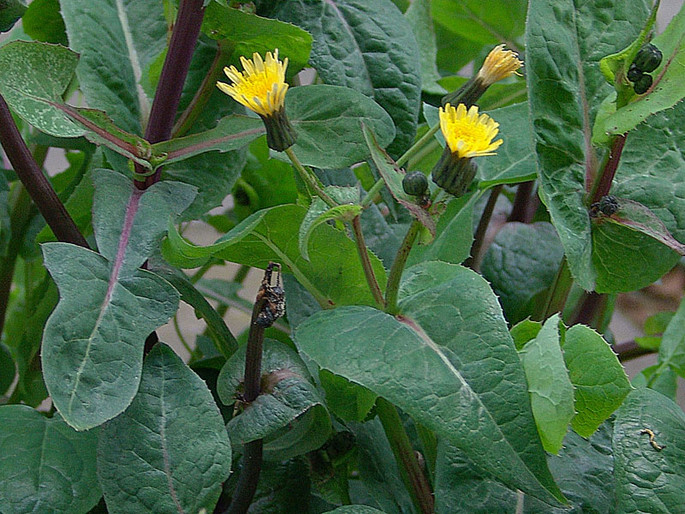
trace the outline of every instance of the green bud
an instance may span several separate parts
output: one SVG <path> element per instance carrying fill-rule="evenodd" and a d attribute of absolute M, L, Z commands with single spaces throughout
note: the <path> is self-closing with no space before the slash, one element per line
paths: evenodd
<path fill-rule="evenodd" d="M 402 181 L 403 191 L 409 195 L 416 196 L 422 195 L 428 189 L 428 182 L 425 174 L 419 171 L 416 171 L 405 175 Z"/>
<path fill-rule="evenodd" d="M 637 54 L 633 62 L 637 69 L 645 73 L 653 72 L 661 63 L 663 56 L 662 52 L 653 44 L 649 43 L 642 47 Z"/>

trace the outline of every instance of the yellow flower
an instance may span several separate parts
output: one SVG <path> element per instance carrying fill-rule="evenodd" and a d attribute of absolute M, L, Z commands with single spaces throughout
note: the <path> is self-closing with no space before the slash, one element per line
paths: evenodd
<path fill-rule="evenodd" d="M 243 105 L 259 115 L 262 119 L 266 128 L 267 144 L 271 149 L 278 151 L 284 151 L 295 143 L 297 136 L 285 113 L 285 97 L 289 86 L 285 81 L 285 73 L 288 63 L 287 57 L 283 62 L 278 60 L 278 48 L 272 53 L 267 51 L 265 61 L 258 53 L 254 53 L 251 61 L 241 56 L 241 61 L 244 71 L 240 72 L 233 66 L 224 68 L 224 73 L 234 84 L 217 82 L 217 87 Z"/>
<path fill-rule="evenodd" d="M 503 143 L 502 139 L 492 141 L 497 134 L 499 125 L 486 114 L 478 115 L 478 107 L 474 105 L 467 110 L 465 104 L 459 104 L 457 108 L 448 103 L 439 111 L 440 127 L 451 152 L 461 158 L 468 158 L 495 154 L 495 150 Z"/>
<path fill-rule="evenodd" d="M 224 73 L 234 83 L 231 85 L 217 81 L 217 87 L 240 103 L 261 116 L 269 117 L 283 108 L 285 100 L 285 96 L 289 86 L 285 81 L 285 73 L 288 63 L 288 57 L 282 62 L 278 60 L 278 48 L 272 53 L 267 51 L 265 61 L 258 53 L 254 53 L 251 61 L 244 57 L 240 58 L 244 71 L 240 73 L 234 66 L 224 67 Z"/>
<path fill-rule="evenodd" d="M 510 50 L 505 50 L 505 45 L 502 44 L 497 46 L 489 53 L 477 75 L 487 86 L 491 85 L 498 81 L 508 77 L 514 74 L 520 75 L 517 71 L 523 64 L 516 53 Z"/>

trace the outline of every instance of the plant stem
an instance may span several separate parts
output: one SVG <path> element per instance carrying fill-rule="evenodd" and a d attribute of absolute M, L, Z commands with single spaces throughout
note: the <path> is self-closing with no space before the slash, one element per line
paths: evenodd
<path fill-rule="evenodd" d="M 273 319 L 268 323 L 260 322 L 259 317 L 275 299 L 270 285 L 274 264 L 270 263 L 267 267 L 253 308 L 246 350 L 244 386 L 243 401 L 248 404 L 257 399 L 261 389 L 261 373 L 262 351 L 265 328 L 273 323 Z M 261 468 L 263 441 L 259 439 L 244 445 L 243 464 L 238 482 L 230 505 L 227 512 L 231 514 L 241 514 L 247 512 L 257 487 Z M 277 285 L 281 284 L 279 277 Z"/>
<path fill-rule="evenodd" d="M 19 132 L 4 98 L 0 97 L 0 142 L 17 175 L 33 201 L 59 241 L 66 242 L 88 248 L 88 244 L 63 204 L 59 199 L 51 184 L 34 159 Z"/>
<path fill-rule="evenodd" d="M 434 512 L 434 503 L 430 485 L 420 466 L 405 430 L 395 405 L 380 397 L 376 401 L 376 411 L 382 424 L 396 460 L 400 469 L 400 473 L 416 507 L 421 513 L 428 514 Z"/>
<path fill-rule="evenodd" d="M 397 314 L 398 310 L 397 301 L 398 303 L 398 292 L 403 270 L 411 250 L 418 234 L 422 226 L 418 220 L 414 220 L 410 226 L 399 248 L 388 277 L 386 289 L 385 304 L 386 306 L 385 311 L 390 314 Z"/>
<path fill-rule="evenodd" d="M 385 304 L 384 298 L 373 269 L 367 250 L 361 224 L 361 216 L 357 215 L 353 219 L 351 223 L 359 256 L 364 273 L 371 292 L 377 304 L 378 308 L 382 308 Z"/>
<path fill-rule="evenodd" d="M 535 212 L 532 194 L 534 189 L 535 181 L 527 181 L 518 185 L 511 213 L 510 214 L 507 219 L 508 222 L 515 222 L 530 223 Z"/>
<path fill-rule="evenodd" d="M 415 155 L 423 146 L 433 138 L 435 134 L 440 128 L 440 123 L 435 123 L 437 124 L 432 127 L 413 145 L 396 161 L 397 166 L 400 167 L 407 163 L 411 157 Z"/>
<path fill-rule="evenodd" d="M 610 151 L 599 176 L 592 186 L 591 191 L 591 198 L 590 203 L 598 202 L 603 196 L 608 195 L 617 169 L 626 140 L 627 134 L 623 134 L 614 138 L 611 145 Z"/>
<path fill-rule="evenodd" d="M 608 294 L 602 294 L 593 292 L 585 292 L 575 311 L 568 321 L 568 325 L 583 324 L 600 331 L 605 321 L 605 315 L 609 300 Z"/>
<path fill-rule="evenodd" d="M 483 247 L 485 237 L 497 200 L 503 188 L 502 184 L 492 188 L 492 189 L 476 230 L 470 254 L 463 265 L 478 272 L 482 256 L 481 254 Z"/>
<path fill-rule="evenodd" d="M 284 151 L 287 154 L 300 177 L 310 190 L 316 193 L 325 203 L 331 207 L 334 207 L 338 205 L 329 195 L 327 195 L 312 172 L 306 169 L 301 163 L 290 147 Z"/>
<path fill-rule="evenodd" d="M 532 320 L 544 321 L 554 313 L 563 311 L 564 306 L 572 285 L 573 281 L 568 264 L 564 256 L 554 281 L 550 289 L 547 299 L 542 310 L 532 314 Z"/>
<path fill-rule="evenodd" d="M 376 182 L 369 190 L 364 198 L 362 199 L 361 204 L 362 208 L 365 209 L 371 205 L 374 201 L 375 197 L 378 195 L 385 184 L 384 178 L 379 178 Z"/>
<path fill-rule="evenodd" d="M 155 94 L 147 127 L 145 133 L 145 139 L 153 144 L 162 141 L 168 140 L 171 135 L 181 94 L 199 34 L 204 15 L 203 0 L 181 0 L 176 21 L 172 33 L 167 54 Z M 135 181 L 136 186 L 140 189 L 146 189 L 161 179 L 161 166 L 154 174 L 146 177 L 145 181 Z"/>
<path fill-rule="evenodd" d="M 635 341 L 628 341 L 626 342 L 612 345 L 612 349 L 618 356 L 619 361 L 623 362 L 637 358 L 650 353 L 654 353 L 655 351 L 640 347 Z"/>

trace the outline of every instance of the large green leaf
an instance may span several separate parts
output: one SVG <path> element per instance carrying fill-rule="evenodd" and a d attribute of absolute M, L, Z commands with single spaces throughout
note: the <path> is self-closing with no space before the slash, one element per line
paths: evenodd
<path fill-rule="evenodd" d="M 132 0 L 106 0 L 95 2 L 83 2 L 79 0 L 61 0 L 60 5 L 71 48 L 81 55 L 76 70 L 80 86 L 89 105 L 105 110 L 118 126 L 131 133 L 142 134 L 142 128 L 146 125 L 151 103 L 141 84 L 142 73 L 165 48 L 167 41 L 167 25 L 161 0 L 151 3 Z"/>
<path fill-rule="evenodd" d="M 525 23 L 526 7 L 526 2 L 522 0 L 492 0 L 484 3 L 478 0 L 432 0 L 432 13 L 436 22 L 454 34 L 480 44 L 495 44 L 511 42 L 522 35 Z"/>
<path fill-rule="evenodd" d="M 473 239 L 473 211 L 475 203 L 480 197 L 481 193 L 474 193 L 450 200 L 445 210 L 441 215 L 436 226 L 436 235 L 433 241 L 428 244 L 418 244 L 413 247 L 408 260 L 409 265 L 417 264 L 424 261 L 435 260 L 456 264 L 463 262 L 470 255 Z"/>
<path fill-rule="evenodd" d="M 476 464 L 512 487 L 520 489 L 553 504 L 564 500 L 548 470 L 531 411 L 524 374 L 495 297 L 485 281 L 477 274 L 462 267 L 430 261 L 411 269 L 401 291 L 400 314 L 397 318 L 371 308 L 355 306 L 319 312 L 298 326 L 294 334 L 298 349 L 322 367 L 357 383 L 390 400 L 421 423 L 465 451 Z"/>
<path fill-rule="evenodd" d="M 27 406 L 11 405 L 0 407 L 0 503 L 0 512 L 87 512 L 96 505 L 101 495 L 96 476 L 96 452 L 98 429 L 80 434 L 65 424 L 58 414 L 50 418 Z"/>
<path fill-rule="evenodd" d="M 604 425 L 589 441 L 570 431 L 558 456 L 548 455 L 548 464 L 560 487 L 570 503 L 569 508 L 554 508 L 527 495 L 518 498 L 516 492 L 507 488 L 476 467 L 457 449 L 443 442 L 439 444 L 436 471 L 436 511 L 441 514 L 450 514 L 454 512 L 514 514 L 519 511 L 528 514 L 581 514 L 591 512 L 614 512 L 615 506 L 613 483 L 613 458 L 611 454 L 611 425 Z"/>
<path fill-rule="evenodd" d="M 580 436 L 589 437 L 619 407 L 632 388 L 624 369 L 609 345 L 599 334 L 590 328 L 582 325 L 575 325 L 566 331 L 563 342 L 564 359 L 574 390 L 576 413 L 572 421 L 572 427 Z"/>
<path fill-rule="evenodd" d="M 314 38 L 310 60 L 325 83 L 348 87 L 372 98 L 390 114 L 398 132 L 388 150 L 394 156 L 400 155 L 412 142 L 415 134 L 420 104 L 420 59 L 418 47 L 410 25 L 390 0 L 337 0 L 333 2 L 322 0 L 289 0 L 281 2 L 276 18 L 291 22 L 307 30 Z"/>
<path fill-rule="evenodd" d="M 206 7 L 202 28 L 203 32 L 209 37 L 220 42 L 220 50 L 228 54 L 230 49 L 230 61 L 238 67 L 240 65 L 239 56 L 251 58 L 253 53 L 257 52 L 263 56 L 268 52 L 278 48 L 280 59 L 289 58 L 287 74 L 290 78 L 308 64 L 312 36 L 302 29 L 291 24 L 272 19 L 262 17 L 237 9 L 226 7 L 217 2 L 212 2 Z"/>
<path fill-rule="evenodd" d="M 136 394 L 140 377 L 144 341 L 150 332 L 165 322 L 176 312 L 179 295 L 168 282 L 147 271 L 138 269 L 153 250 L 164 232 L 169 219 L 181 212 L 192 200 L 195 192 L 185 184 L 160 182 L 143 192 L 135 188 L 129 179 L 111 170 L 96 170 L 94 176 L 96 187 L 93 221 L 100 254 L 66 243 L 51 243 L 43 245 L 44 261 L 60 291 L 60 302 L 46 324 L 43 340 L 42 359 L 45 381 L 56 407 L 68 424 L 80 430 L 96 426 L 122 412 Z"/>
<path fill-rule="evenodd" d="M 115 512 L 197 512 L 203 509 L 212 510 L 221 492 L 221 483 L 229 476 L 231 465 L 231 448 L 221 415 L 206 384 L 167 346 L 160 343 L 155 346 L 147 356 L 143 366 L 139 392 L 124 413 L 108 423 L 102 430 L 98 444 L 97 475 L 109 510 Z"/>
<path fill-rule="evenodd" d="M 651 41 L 663 53 L 663 59 L 661 65 L 651 73 L 655 80 L 654 89 L 646 95 L 640 96 L 635 100 L 607 117 L 599 119 L 593 128 L 593 142 L 607 142 L 610 137 L 626 133 L 653 114 L 672 107 L 685 97 L 685 8 L 681 8 L 680 12 L 673 18 L 668 26 L 664 31 Z"/>
<path fill-rule="evenodd" d="M 527 379 L 533 413 L 544 448 L 547 452 L 558 454 L 567 431 L 568 425 L 574 415 L 574 406 L 573 387 L 562 356 L 559 332 L 559 315 L 555 314 L 546 320 L 537 336 L 519 351 Z"/>
<path fill-rule="evenodd" d="M 0 47 L 0 66 L 4 71 L 0 76 L 0 92 L 12 109 L 21 117 L 44 132 L 55 136 L 76 137 L 84 134 L 84 128 L 71 121 L 62 111 L 50 106 L 49 101 L 62 103 L 61 97 L 72 79 L 79 55 L 62 46 L 22 41 L 14 41 Z"/>
<path fill-rule="evenodd" d="M 556 276 L 563 254 L 559 239 L 552 225 L 544 221 L 532 224 L 508 223 L 500 230 L 484 256 L 481 266 L 482 274 L 491 284 L 500 301 L 507 320 L 513 324 L 519 322 L 531 313 L 531 301 L 550 286 Z"/>
<path fill-rule="evenodd" d="M 265 439 L 264 446 L 265 457 L 274 460 L 284 460 L 317 449 L 328 439 L 331 429 L 331 420 L 319 394 L 312 383 L 306 366 L 293 349 L 275 340 L 266 340 L 263 347 L 261 391 L 257 399 L 245 407 L 242 413 L 229 421 L 227 427 L 233 446 L 239 446 L 258 439 Z M 220 373 L 217 383 L 217 391 L 223 403 L 230 406 L 236 402 L 243 387 L 245 363 L 246 346 L 242 346 L 226 363 Z"/>
<path fill-rule="evenodd" d="M 362 131 L 362 123 L 376 134 L 381 146 L 387 146 L 393 139 L 395 132 L 393 121 L 379 104 L 368 97 L 348 87 L 325 85 L 312 85 L 289 89 L 286 99 L 287 113 L 297 133 L 297 141 L 293 147 L 293 151 L 303 164 L 321 168 L 339 169 L 363 161 L 370 155 Z"/>
<path fill-rule="evenodd" d="M 612 91 L 599 70 L 598 62 L 603 57 L 627 46 L 637 35 L 648 14 L 648 2 L 644 0 L 633 0 L 602 6 L 592 2 L 578 5 L 573 0 L 563 0 L 552 4 L 543 0 L 531 0 L 526 27 L 526 70 L 529 93 L 529 100 L 541 186 L 540 192 L 562 241 L 572 274 L 581 286 L 589 290 L 594 288 L 598 272 L 593 264 L 590 220 L 584 200 L 588 180 L 597 172 L 599 159 L 590 142 L 592 124 L 601 100 Z M 619 270 L 624 276 L 632 271 Z M 639 272 L 647 275 L 641 267 Z"/>
<path fill-rule="evenodd" d="M 421 57 L 421 76 L 422 88 L 424 92 L 435 94 L 444 94 L 448 92 L 437 82 L 441 77 L 436 65 L 437 46 L 433 20 L 431 16 L 431 4 L 429 0 L 418 0 L 411 2 L 405 13 L 405 17 L 410 24 L 418 45 Z"/>
<path fill-rule="evenodd" d="M 348 423 L 349 428 L 354 432 L 356 446 L 359 454 L 358 463 L 359 479 L 372 498 L 384 512 L 391 514 L 413 512 L 413 504 L 408 492 L 403 483 L 398 466 L 380 420 L 376 418 L 364 423 Z"/>
<path fill-rule="evenodd" d="M 614 425 L 613 446 L 615 463 L 614 472 L 618 512 L 627 513 L 647 512 L 652 513 L 673 513 L 681 511 L 683 506 L 683 492 L 685 488 L 685 415 L 679 406 L 661 394 L 650 389 L 644 388 L 631 392 L 617 413 Z"/>
<path fill-rule="evenodd" d="M 294 205 L 282 205 L 259 211 L 245 220 L 210 246 L 198 247 L 183 240 L 177 232 L 172 230 L 164 247 L 165 256 L 173 263 L 185 267 L 194 267 L 200 265 L 212 256 L 247 265 L 264 268 L 271 261 L 282 263 L 285 270 L 293 273 L 297 279 L 316 299 L 320 305 L 328 308 L 339 305 L 360 304 L 374 305 L 374 301 L 369 290 L 359 261 L 355 244 L 342 232 L 327 225 L 317 226 L 310 239 L 309 262 L 301 256 L 298 247 L 298 231 L 306 212 L 305 208 Z M 374 271 L 383 289 L 385 282 L 385 272 L 381 263 L 375 256 L 369 255 Z"/>
<path fill-rule="evenodd" d="M 33 0 L 28 7 L 27 11 L 22 17 L 22 27 L 26 33 L 34 40 L 58 44 L 68 46 L 66 31 L 65 25 L 60 13 L 60 9 L 59 0 Z"/>

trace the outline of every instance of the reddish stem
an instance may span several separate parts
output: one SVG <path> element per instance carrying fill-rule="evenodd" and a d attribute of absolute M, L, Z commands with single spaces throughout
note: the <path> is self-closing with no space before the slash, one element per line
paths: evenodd
<path fill-rule="evenodd" d="M 177 17 L 172 34 L 169 47 L 155 95 L 148 124 L 145 133 L 145 139 L 152 144 L 170 139 L 178 106 L 185 81 L 199 34 L 204 15 L 203 0 L 181 0 Z M 146 189 L 161 179 L 161 167 L 152 175 L 147 177 L 144 181 L 135 181 L 136 186 L 140 189 Z M 143 173 L 142 167 L 136 166 L 136 172 Z"/>

